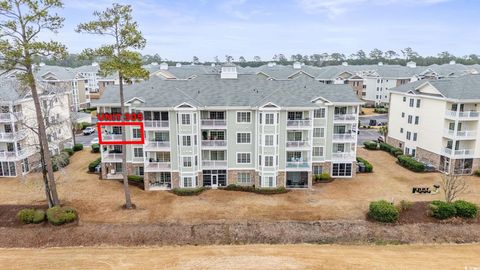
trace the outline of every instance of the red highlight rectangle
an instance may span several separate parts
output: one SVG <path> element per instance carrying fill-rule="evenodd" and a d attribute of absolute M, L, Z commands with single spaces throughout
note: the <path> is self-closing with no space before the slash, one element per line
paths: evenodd
<path fill-rule="evenodd" d="M 99 141 L 100 146 L 101 145 L 142 145 L 145 143 L 144 128 L 144 123 L 142 122 L 97 122 L 97 129 Z M 140 127 L 140 134 L 141 138 L 140 140 L 128 141 L 105 141 L 103 140 L 103 136 L 101 128 L 103 126 L 136 126 Z"/>

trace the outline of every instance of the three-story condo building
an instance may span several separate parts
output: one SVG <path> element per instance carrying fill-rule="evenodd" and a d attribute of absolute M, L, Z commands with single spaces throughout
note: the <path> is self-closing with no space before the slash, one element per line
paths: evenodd
<path fill-rule="evenodd" d="M 479 167 L 480 155 L 480 145 L 479 141 L 480 127 L 480 75 L 467 75 L 458 77 L 435 80 L 421 80 L 391 89 L 389 120 L 389 127 L 388 142 L 403 149 L 405 153 L 413 156 L 420 160 L 430 164 L 444 172 L 453 172 L 457 174 L 470 174 Z"/>
<path fill-rule="evenodd" d="M 238 74 L 235 66 L 224 65 L 220 74 L 199 75 L 187 80 L 165 80 L 154 77 L 147 81 L 125 87 L 127 112 L 142 112 L 144 116 L 145 145 L 127 145 L 127 168 L 122 168 L 122 147 L 118 145 L 102 145 L 102 179 L 122 178 L 122 173 L 144 175 L 146 190 L 160 190 L 181 187 L 209 186 L 213 188 L 230 184 L 249 185 L 264 187 L 306 188 L 311 186 L 312 175 L 327 172 L 335 177 L 352 177 L 355 172 L 357 129 L 359 107 L 362 103 L 348 85 L 326 85 L 313 80 L 266 80 L 254 74 L 246 75 Z M 110 86 L 96 104 L 99 113 L 120 113 L 118 87 Z M 137 127 L 123 129 L 118 126 L 106 126 L 101 130 L 105 140 L 120 140 L 122 132 L 126 132 L 127 140 L 137 140 L 141 134 Z"/>

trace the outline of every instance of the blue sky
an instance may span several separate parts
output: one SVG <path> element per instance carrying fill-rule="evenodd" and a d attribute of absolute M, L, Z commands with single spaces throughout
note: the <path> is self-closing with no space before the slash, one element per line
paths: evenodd
<path fill-rule="evenodd" d="M 480 1 L 468 0 L 274 0 L 142 0 L 122 0 L 118 2 L 132 4 L 134 11 L 134 17 L 138 22 L 148 44 L 143 53 L 158 53 L 166 59 L 190 61 L 195 54 L 202 61 L 212 61 L 216 55 L 222 60 L 227 53 L 237 59 L 240 55 L 250 59 L 257 54 L 264 60 L 270 60 L 274 54 L 282 53 L 288 56 L 298 53 L 304 54 L 340 52 L 349 55 L 360 49 L 368 51 L 374 48 L 399 50 L 408 46 L 424 55 L 434 55 L 442 51 L 448 51 L 459 56 L 472 53 L 480 54 L 480 32 L 478 14 L 480 10 Z M 64 0 L 65 8 L 60 12 L 66 18 L 64 30 L 55 38 L 65 43 L 71 52 L 78 52 L 87 47 L 95 47 L 101 45 L 105 40 L 96 36 L 77 34 L 73 30 L 78 23 L 91 19 L 93 10 L 102 10 L 110 5 L 113 1 L 105 0 Z"/>

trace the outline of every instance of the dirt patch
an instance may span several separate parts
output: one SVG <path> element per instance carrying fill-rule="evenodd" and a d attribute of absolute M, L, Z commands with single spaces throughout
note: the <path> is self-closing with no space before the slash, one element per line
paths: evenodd
<path fill-rule="evenodd" d="M 472 219 L 453 218 L 448 220 L 439 220 L 435 218 L 428 215 L 429 206 L 430 202 L 414 202 L 409 209 L 401 211 L 398 222 L 400 224 L 404 224 L 427 223 L 442 223 L 459 224 L 466 223 L 471 224 L 480 223 L 480 217 L 477 216 L 476 218 Z"/>
<path fill-rule="evenodd" d="M 320 222 L 247 222 L 231 224 L 223 223 L 200 224 L 196 225 L 167 223 L 142 225 L 134 224 L 81 224 L 77 226 L 61 227 L 48 226 L 29 228 L 0 228 L 0 247 L 6 248 L 17 247 L 33 248 L 48 247 L 112 245 L 128 246 L 159 245 L 206 245 L 221 244 L 225 245 L 240 244 L 257 244 L 261 243 L 276 244 L 303 243 L 340 243 L 345 244 L 386 243 L 465 243 L 480 242 L 480 224 L 439 224 L 429 223 L 421 224 L 387 225 L 378 224 L 365 221 L 322 221 Z"/>
<path fill-rule="evenodd" d="M 41 205 L 0 205 L 0 227 L 15 227 L 24 226 L 17 218 L 17 214 L 20 210 L 28 208 L 30 208 L 41 209 L 46 210 L 49 206 L 40 204 Z M 40 225 L 31 225 L 34 226 L 42 226 Z"/>

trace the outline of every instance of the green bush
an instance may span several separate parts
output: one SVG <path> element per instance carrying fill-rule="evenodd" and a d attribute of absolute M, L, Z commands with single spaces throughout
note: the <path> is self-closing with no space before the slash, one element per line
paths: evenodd
<path fill-rule="evenodd" d="M 324 172 L 325 173 L 319 174 L 314 176 L 314 181 L 319 182 L 324 181 L 328 181 L 332 179 L 332 178 L 328 173 Z"/>
<path fill-rule="evenodd" d="M 364 164 L 365 166 L 365 172 L 369 173 L 373 171 L 373 165 L 366 160 L 360 157 L 357 157 L 357 162 L 360 162 Z"/>
<path fill-rule="evenodd" d="M 17 214 L 17 217 L 21 223 L 26 224 L 37 224 L 42 223 L 45 219 L 45 211 L 40 209 L 26 208 L 28 209 L 24 209 L 20 210 Z"/>
<path fill-rule="evenodd" d="M 47 209 L 46 213 L 48 221 L 52 224 L 55 225 L 61 225 L 75 221 L 77 217 L 77 213 L 75 209 L 70 207 L 66 207 L 54 206 L 54 207 Z"/>
<path fill-rule="evenodd" d="M 200 194 L 207 189 L 204 188 L 206 187 L 199 187 L 197 188 L 176 188 L 172 189 L 172 193 L 173 193 L 179 196 L 195 196 Z"/>
<path fill-rule="evenodd" d="M 477 169 L 474 174 L 475 174 L 475 175 L 480 177 L 480 169 Z"/>
<path fill-rule="evenodd" d="M 438 219 L 446 219 L 454 217 L 457 213 L 455 206 L 453 204 L 444 202 L 436 200 L 437 201 L 432 201 L 429 206 L 430 214 L 434 217 Z"/>
<path fill-rule="evenodd" d="M 100 146 L 97 142 L 96 144 L 92 144 L 91 147 L 91 152 L 94 153 L 100 153 Z"/>
<path fill-rule="evenodd" d="M 375 201 L 370 203 L 368 215 L 371 219 L 381 222 L 389 223 L 393 223 L 397 221 L 399 216 L 399 212 L 396 207 L 392 204 L 384 200 L 379 200 L 381 201 Z"/>
<path fill-rule="evenodd" d="M 67 152 L 61 152 L 61 153 L 52 157 L 52 167 L 54 171 L 58 171 L 60 167 L 61 168 L 66 167 L 70 162 L 70 154 Z"/>
<path fill-rule="evenodd" d="M 363 143 L 366 149 L 371 150 L 377 150 L 378 148 L 378 143 L 374 141 L 367 141 Z"/>
<path fill-rule="evenodd" d="M 458 217 L 467 218 L 474 218 L 477 216 L 478 208 L 474 203 L 469 202 L 461 200 L 457 200 L 453 204 L 456 210 L 456 214 Z"/>
<path fill-rule="evenodd" d="M 95 160 L 90 163 L 88 167 L 89 172 L 95 172 L 95 168 L 101 163 L 101 158 L 99 158 Z"/>
<path fill-rule="evenodd" d="M 83 144 L 78 144 L 80 143 L 76 144 L 73 146 L 73 151 L 75 151 L 75 152 L 83 150 Z"/>
<path fill-rule="evenodd" d="M 403 155 L 403 150 L 399 148 L 393 148 L 390 153 L 394 156 L 397 157 L 401 155 Z"/>
<path fill-rule="evenodd" d="M 388 109 L 384 108 L 376 108 L 375 107 L 374 112 L 377 113 L 383 114 L 388 113 Z"/>
<path fill-rule="evenodd" d="M 421 172 L 425 171 L 425 165 L 409 156 L 403 155 L 399 155 L 397 158 L 400 165 L 412 171 L 417 172 Z"/>
<path fill-rule="evenodd" d="M 144 182 L 144 178 L 142 176 L 132 175 L 128 175 L 127 177 L 129 181 L 135 182 L 138 183 L 142 183 Z"/>
<path fill-rule="evenodd" d="M 73 149 L 69 148 L 65 148 L 61 151 L 68 153 L 70 157 L 71 156 L 75 153 L 74 152 Z"/>
<path fill-rule="evenodd" d="M 288 191 L 285 187 L 271 188 L 256 188 L 252 186 L 246 186 L 231 184 L 221 189 L 232 191 L 252 192 L 253 193 L 269 195 L 276 194 L 280 194 L 287 193 Z"/>
<path fill-rule="evenodd" d="M 87 128 L 88 127 L 92 126 L 93 125 L 87 122 L 83 122 L 81 123 L 80 124 L 82 130 L 83 130 Z"/>

